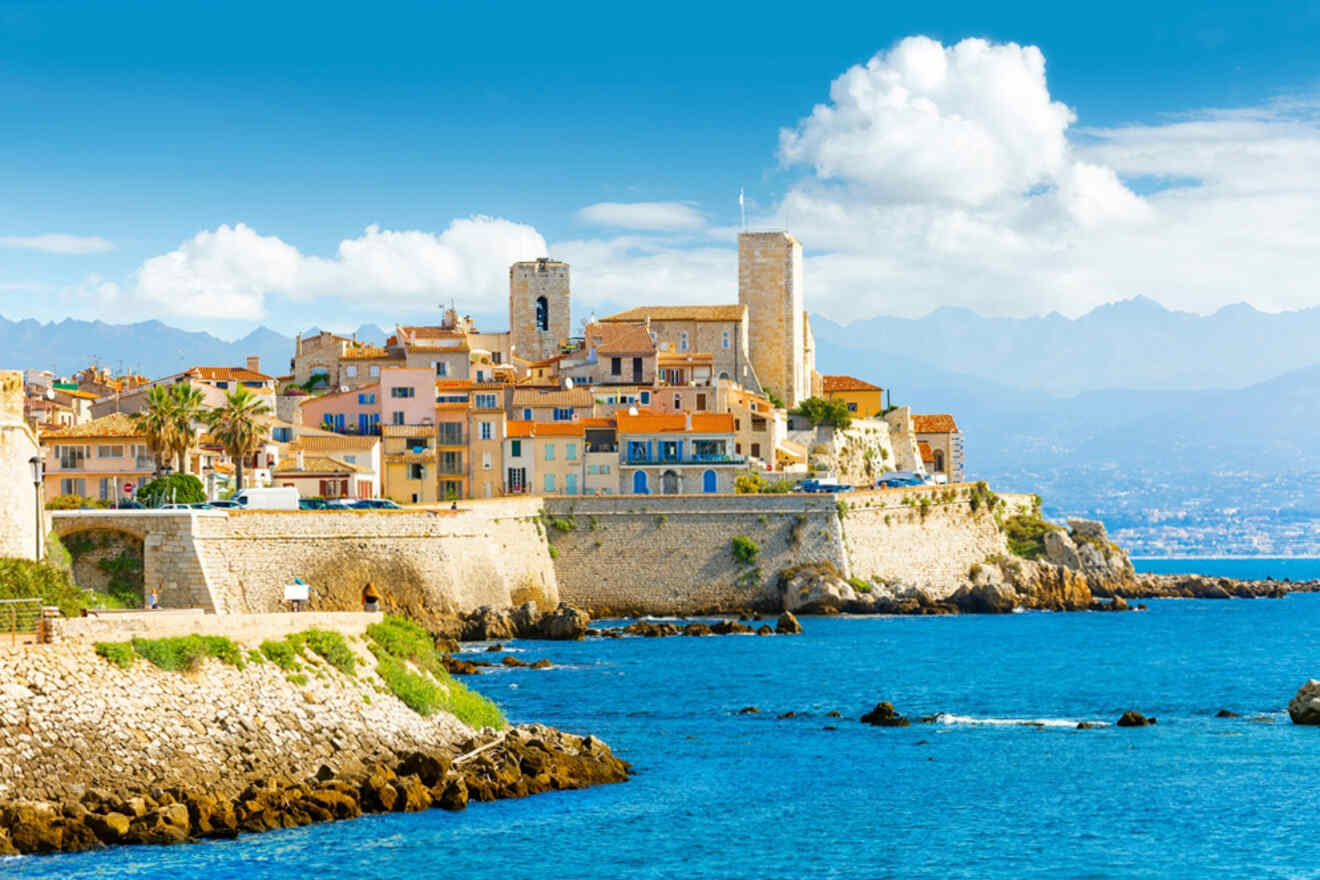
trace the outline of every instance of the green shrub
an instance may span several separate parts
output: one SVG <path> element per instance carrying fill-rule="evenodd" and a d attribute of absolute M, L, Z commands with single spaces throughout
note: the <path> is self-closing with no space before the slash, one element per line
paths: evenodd
<path fill-rule="evenodd" d="M 61 495 L 43 503 L 46 510 L 73 510 L 101 506 L 91 499 L 76 495 Z"/>
<path fill-rule="evenodd" d="M 314 652 L 326 660 L 329 664 L 343 673 L 350 676 L 355 674 L 357 658 L 343 636 L 338 632 L 319 630 L 309 630 L 304 633 L 306 644 Z"/>
<path fill-rule="evenodd" d="M 386 615 L 384 620 L 367 626 L 366 635 L 391 656 L 412 662 L 429 671 L 442 668 L 434 646 L 434 640 L 430 633 L 414 621 L 397 615 Z"/>
<path fill-rule="evenodd" d="M 46 563 L 60 570 L 71 573 L 74 555 L 66 546 L 59 536 L 52 531 L 46 538 L 45 547 Z"/>
<path fill-rule="evenodd" d="M 293 673 L 285 676 L 286 680 L 297 686 L 304 686 L 308 684 L 309 680 L 308 676 L 302 673 Z"/>
<path fill-rule="evenodd" d="M 856 576 L 849 578 L 848 583 L 859 593 L 869 594 L 872 590 L 872 585 L 868 581 Z"/>
<path fill-rule="evenodd" d="M 259 650 L 248 650 L 247 657 L 248 662 L 256 665 L 260 665 L 264 663 L 266 659 Z"/>
<path fill-rule="evenodd" d="M 137 492 L 137 499 L 149 507 L 156 507 L 170 503 L 189 504 L 206 502 L 205 488 L 199 478 L 191 474 L 176 473 L 157 478 L 139 488 Z"/>
<path fill-rule="evenodd" d="M 241 649 L 230 639 L 220 636 L 207 636 L 194 634 L 190 636 L 155 639 L 134 638 L 131 643 L 135 653 L 159 668 L 170 671 L 188 671 L 196 668 L 204 657 L 213 657 L 225 663 L 240 668 L 244 665 Z"/>
<path fill-rule="evenodd" d="M 129 669 L 133 664 L 136 656 L 132 645 L 127 642 L 100 642 L 95 644 L 95 653 L 123 669 Z"/>
<path fill-rule="evenodd" d="M 551 521 L 551 526 L 561 532 L 567 532 L 572 531 L 576 528 L 575 521 L 556 518 Z"/>
<path fill-rule="evenodd" d="M 759 553 L 759 546 L 747 536 L 741 535 L 733 537 L 731 544 L 731 551 L 735 560 L 742 564 L 749 565 L 753 564 Z"/>
<path fill-rule="evenodd" d="M 286 640 L 266 640 L 261 643 L 260 652 L 268 659 L 282 669 L 292 671 L 300 668 L 297 658 L 297 650 Z"/>
<path fill-rule="evenodd" d="M 845 402 L 839 399 L 827 399 L 815 397 L 810 397 L 801 401 L 791 414 L 806 418 L 813 427 L 823 424 L 828 425 L 841 430 L 845 430 L 851 426 L 852 416 L 848 410 Z"/>
<path fill-rule="evenodd" d="M 388 614 L 382 622 L 368 627 L 369 648 L 377 659 L 376 671 L 393 694 L 420 715 L 428 716 L 439 710 L 448 711 L 469 726 L 503 728 L 507 723 L 500 709 L 487 698 L 456 681 L 444 670 L 432 636 L 412 620 Z M 408 668 L 407 661 L 415 664 L 419 671 Z"/>
<path fill-rule="evenodd" d="M 548 553 L 551 559 L 557 559 L 559 555 L 558 550 L 555 546 L 551 545 L 548 548 Z"/>
<path fill-rule="evenodd" d="M 111 558 L 104 558 L 97 561 L 97 568 L 109 575 L 107 592 L 117 606 L 128 608 L 141 608 L 145 605 L 143 589 L 143 562 L 140 556 L 124 548 L 117 557 Z"/>
<path fill-rule="evenodd" d="M 1045 533 L 1061 529 L 1057 526 L 1046 521 L 1037 513 L 1013 515 L 1002 522 L 1010 552 L 1019 557 L 1031 560 L 1042 558 L 1045 551 Z"/>
<path fill-rule="evenodd" d="M 39 598 L 44 605 L 58 606 L 65 617 L 77 617 L 82 609 L 93 605 L 93 595 L 76 587 L 68 571 L 48 563 L 15 558 L 0 558 L 0 599 Z"/>

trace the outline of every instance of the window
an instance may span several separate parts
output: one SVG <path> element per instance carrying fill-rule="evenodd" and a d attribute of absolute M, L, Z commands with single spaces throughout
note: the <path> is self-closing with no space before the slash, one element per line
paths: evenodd
<path fill-rule="evenodd" d="M 547 442 L 544 447 L 545 453 L 545 461 L 553 461 L 555 457 L 554 454 L 554 444 Z"/>
<path fill-rule="evenodd" d="M 117 480 L 113 478 L 103 478 L 99 480 L 99 498 L 102 500 L 113 500 L 115 496 Z"/>
<path fill-rule="evenodd" d="M 292 438 L 292 429 L 287 427 L 277 427 L 272 430 L 272 439 L 276 442 L 284 443 L 291 442 Z"/>
<path fill-rule="evenodd" d="M 484 452 L 482 458 L 482 468 L 488 470 L 492 469 L 492 456 L 490 452 Z"/>
<path fill-rule="evenodd" d="M 121 445 L 113 446 L 97 446 L 97 458 L 122 458 L 124 454 L 124 447 Z"/>
<path fill-rule="evenodd" d="M 610 371 L 612 376 L 618 376 L 622 374 L 622 358 L 618 357 L 612 357 L 610 363 Z"/>
<path fill-rule="evenodd" d="M 415 389 L 410 386 L 391 387 L 391 397 L 396 399 L 407 398 L 411 398 L 415 397 Z"/>
<path fill-rule="evenodd" d="M 502 353 L 497 351 L 492 353 L 492 364 L 498 365 L 502 363 Z"/>
<path fill-rule="evenodd" d="M 522 411 L 522 416 L 523 420 L 529 421 L 533 419 L 533 413 L 531 408 L 524 408 Z"/>
<path fill-rule="evenodd" d="M 633 357 L 632 364 L 633 382 L 640 382 L 642 378 L 643 374 L 642 358 L 638 357 Z"/>
<path fill-rule="evenodd" d="M 565 492 L 570 495 L 577 494 L 577 474 L 567 474 L 565 482 Z"/>
<path fill-rule="evenodd" d="M 696 402 L 695 409 L 698 411 L 705 411 L 707 408 L 707 401 L 706 394 L 702 393 L 698 393 L 696 396 Z"/>
<path fill-rule="evenodd" d="M 344 461 L 351 464 L 356 462 L 356 455 L 343 455 L 342 457 Z"/>
<path fill-rule="evenodd" d="M 640 402 L 644 405 L 650 405 L 650 392 L 647 390 L 642 390 L 640 393 Z"/>
<path fill-rule="evenodd" d="M 512 440 L 510 443 L 510 455 L 513 457 L 521 457 L 522 451 L 521 440 Z"/>
<path fill-rule="evenodd" d="M 674 409 L 677 411 L 681 411 L 683 408 L 682 403 L 682 399 L 681 395 L 676 393 L 674 396 Z"/>
<path fill-rule="evenodd" d="M 59 446 L 60 465 L 61 469 L 81 469 L 84 465 L 86 455 L 86 451 L 85 447 L 79 446 Z M 62 494 L 74 494 L 66 492 Z"/>
<path fill-rule="evenodd" d="M 357 367 L 354 365 L 350 365 L 345 368 L 347 376 L 351 378 L 357 376 Z"/>
<path fill-rule="evenodd" d="M 496 408 L 496 395 L 492 393 L 483 393 L 474 395 L 474 405 L 478 408 L 483 408 L 492 409 Z"/>
<path fill-rule="evenodd" d="M 548 306 L 548 299 L 544 296 L 539 296 L 536 301 L 536 329 L 539 331 L 548 331 L 549 327 Z"/>
<path fill-rule="evenodd" d="M 853 402 L 850 402 L 846 404 L 848 411 L 853 413 L 857 412 L 857 404 Z"/>
<path fill-rule="evenodd" d="M 418 493 L 411 493 L 411 503 L 416 504 L 420 502 L 420 498 Z"/>
<path fill-rule="evenodd" d="M 408 468 L 408 479 L 413 480 L 420 480 L 424 479 L 424 465 L 417 463 L 411 463 Z"/>
<path fill-rule="evenodd" d="M 722 348 L 727 350 L 730 346 L 730 334 L 728 330 L 722 331 L 721 344 Z"/>
<path fill-rule="evenodd" d="M 467 403 L 468 399 L 466 395 L 456 395 L 451 394 L 447 395 L 438 395 L 436 399 L 437 403 Z"/>
<path fill-rule="evenodd" d="M 397 426 L 398 425 L 405 425 L 404 414 L 402 411 L 394 411 L 392 414 L 392 423 Z"/>
<path fill-rule="evenodd" d="M 741 431 L 741 423 L 739 418 L 735 418 L 735 431 Z"/>
<path fill-rule="evenodd" d="M 576 443 L 572 442 L 566 442 L 565 460 L 570 461 L 574 461 L 577 459 L 576 450 Z"/>
<path fill-rule="evenodd" d="M 753 442 L 750 446 L 752 458 L 753 457 L 759 458 L 761 454 L 759 442 Z"/>
<path fill-rule="evenodd" d="M 218 389 L 227 390 L 229 387 L 229 383 L 226 381 L 217 381 L 214 386 Z"/>
<path fill-rule="evenodd" d="M 66 478 L 61 480 L 61 494 L 66 495 L 77 495 L 81 496 L 85 495 L 85 482 L 82 478 L 74 479 L 70 479 Z"/>
<path fill-rule="evenodd" d="M 587 475 L 595 475 L 599 474 L 599 465 L 587 465 L 586 470 Z"/>
<path fill-rule="evenodd" d="M 448 375 L 448 364 L 444 361 L 435 363 L 435 372 L 437 376 L 443 377 Z"/>
<path fill-rule="evenodd" d="M 371 405 L 376 403 L 375 393 L 360 393 L 358 396 L 358 403 L 361 405 Z"/>
<path fill-rule="evenodd" d="M 681 351 L 687 351 L 689 347 L 689 336 L 687 331 L 680 331 L 680 338 L 679 347 Z"/>
<path fill-rule="evenodd" d="M 380 367 L 377 365 L 371 365 L 369 368 L 369 375 L 373 377 L 378 377 L 380 373 Z"/>
<path fill-rule="evenodd" d="M 553 419 L 556 421 L 571 421 L 573 417 L 573 408 L 567 408 L 555 407 L 553 413 Z"/>
<path fill-rule="evenodd" d="M 493 439 L 493 423 L 489 421 L 483 421 L 479 423 L 480 439 L 485 440 L 489 440 Z"/>
<path fill-rule="evenodd" d="M 555 491 L 555 474 L 551 473 L 544 474 L 544 491 L 548 493 Z"/>
<path fill-rule="evenodd" d="M 476 382 L 486 382 L 486 374 L 484 370 L 478 369 L 476 373 Z"/>

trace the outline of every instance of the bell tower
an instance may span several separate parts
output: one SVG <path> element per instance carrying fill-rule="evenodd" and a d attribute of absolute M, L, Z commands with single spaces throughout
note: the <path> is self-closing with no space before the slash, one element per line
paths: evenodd
<path fill-rule="evenodd" d="M 558 353 L 561 345 L 571 336 L 571 317 L 570 272 L 568 263 L 545 258 L 516 262 L 510 268 L 509 321 L 514 356 L 533 361 L 545 359 Z"/>

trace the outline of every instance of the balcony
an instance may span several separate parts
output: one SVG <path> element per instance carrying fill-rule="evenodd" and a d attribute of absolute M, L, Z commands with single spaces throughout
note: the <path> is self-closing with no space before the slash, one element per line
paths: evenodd
<path fill-rule="evenodd" d="M 586 453 L 615 453 L 619 450 L 617 443 L 588 443 L 586 446 Z"/>
<path fill-rule="evenodd" d="M 464 446 L 462 426 L 455 426 L 455 430 L 446 430 L 443 425 L 436 435 L 436 441 L 438 446 Z"/>
<path fill-rule="evenodd" d="M 680 456 L 650 455 L 641 455 L 631 454 L 624 456 L 622 464 L 633 466 L 667 466 L 736 465 L 746 465 L 746 460 L 745 456 L 722 454 L 694 454 L 688 453 Z"/>

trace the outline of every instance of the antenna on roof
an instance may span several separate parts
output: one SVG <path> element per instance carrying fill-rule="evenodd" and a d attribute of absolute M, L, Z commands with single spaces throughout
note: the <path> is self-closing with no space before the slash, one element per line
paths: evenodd
<path fill-rule="evenodd" d="M 738 199 L 740 210 L 742 232 L 746 232 L 747 228 L 745 210 L 745 205 L 744 192 L 742 186 L 740 189 Z"/>

